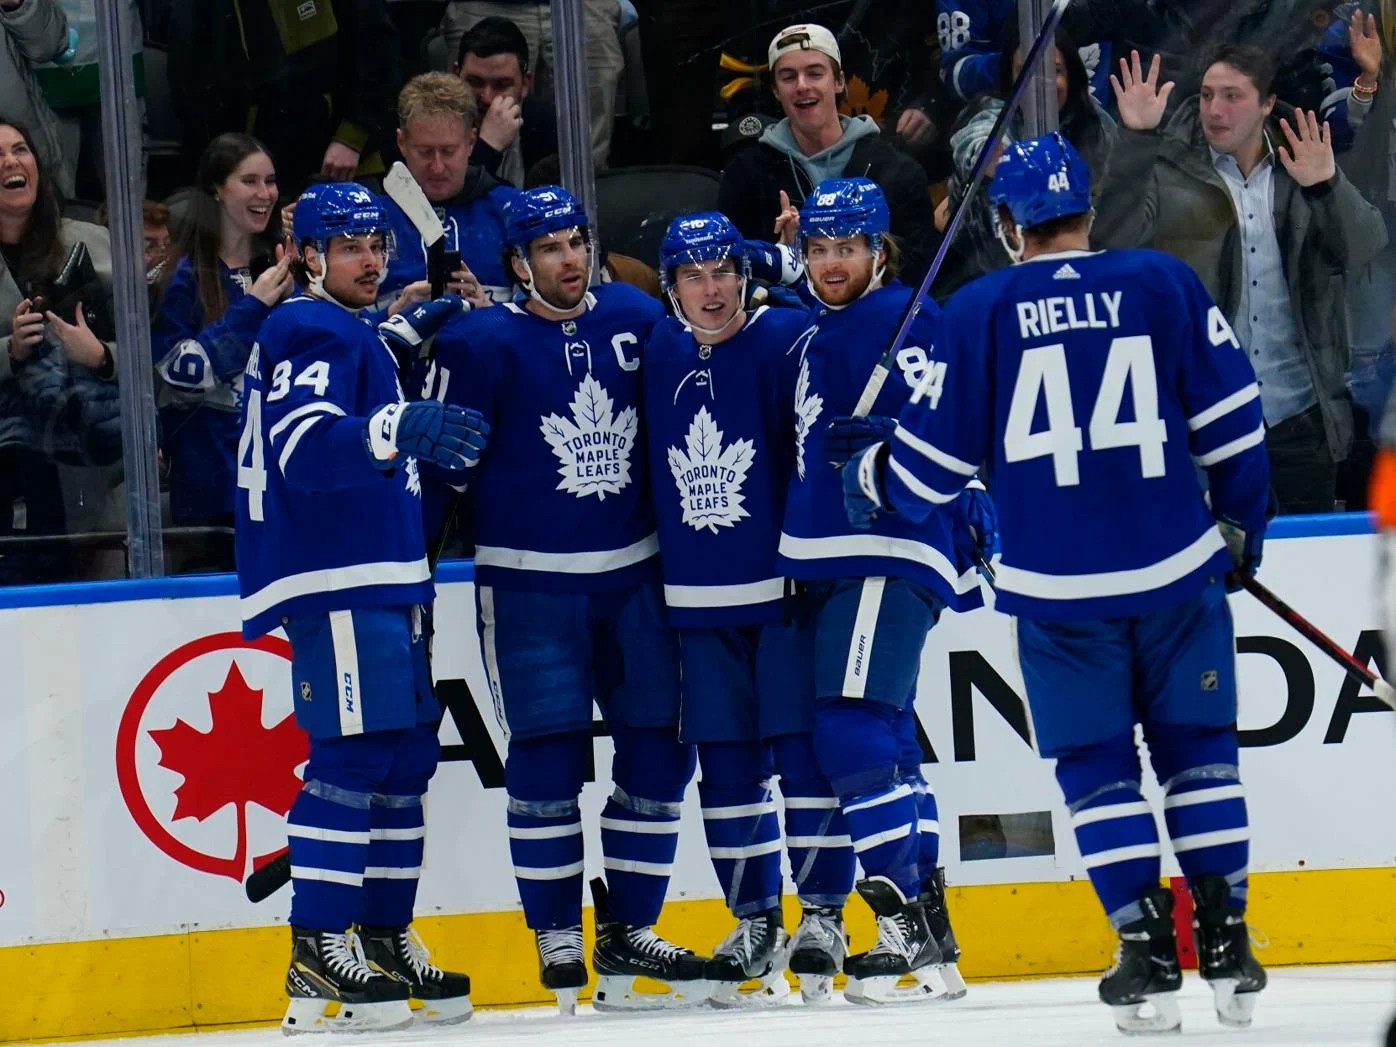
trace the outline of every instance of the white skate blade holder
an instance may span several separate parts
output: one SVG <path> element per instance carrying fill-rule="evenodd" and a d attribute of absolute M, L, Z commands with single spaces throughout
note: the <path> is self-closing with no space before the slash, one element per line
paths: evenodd
<path fill-rule="evenodd" d="M 575 1017 L 579 990 L 575 988 L 552 989 L 556 999 L 559 1015 L 563 1017 Z"/>
<path fill-rule="evenodd" d="M 890 1005 L 921 1002 L 954 1000 L 963 997 L 967 990 L 963 979 L 954 963 L 922 967 L 908 974 L 883 976 L 861 979 L 849 977 L 844 990 L 844 997 L 848 1002 L 863 1005 Z"/>
<path fill-rule="evenodd" d="M 1117 1028 L 1123 1033 L 1134 1035 L 1181 1033 L 1181 1016 L 1176 997 L 1176 991 L 1143 996 L 1141 1003 L 1115 1005 L 1111 1006 Z"/>
<path fill-rule="evenodd" d="M 406 1000 L 352 1004 L 318 998 L 297 997 L 290 1000 L 282 1024 L 282 1032 L 287 1036 L 308 1033 L 388 1031 L 410 1027 L 414 1021 L 413 1013 Z"/>
<path fill-rule="evenodd" d="M 1238 978 L 1221 978 L 1213 980 L 1209 983 L 1213 991 L 1215 1008 L 1218 1020 L 1222 1025 L 1234 1028 L 1245 1028 L 1251 1025 L 1259 991 L 1237 993 Z"/>
<path fill-rule="evenodd" d="M 801 997 L 804 1005 L 820 1005 L 830 1003 L 833 998 L 833 977 L 829 975 L 809 974 L 797 974 L 799 980 Z"/>
<path fill-rule="evenodd" d="M 624 975 L 599 975 L 592 999 L 593 1007 L 598 1012 L 633 1012 L 683 1009 L 706 1005 L 714 983 L 702 979 L 665 983 L 644 976 Z"/>
<path fill-rule="evenodd" d="M 413 1001 L 420 1003 L 420 1008 L 412 1011 L 417 1024 L 443 1025 L 459 1024 L 469 1020 L 473 1014 L 473 1006 L 468 996 L 449 999 Z"/>
<path fill-rule="evenodd" d="M 728 982 L 713 982 L 708 1004 L 718 1009 L 749 1009 L 784 1005 L 791 996 L 790 986 L 781 968 L 757 978 L 751 979 L 744 983 Z"/>

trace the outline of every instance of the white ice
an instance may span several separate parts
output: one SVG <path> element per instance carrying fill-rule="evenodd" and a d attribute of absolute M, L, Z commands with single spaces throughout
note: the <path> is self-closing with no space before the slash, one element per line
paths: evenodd
<path fill-rule="evenodd" d="M 102 1041 L 105 1047 L 314 1047 L 327 1043 L 344 1047 L 479 1047 L 483 1045 L 558 1047 L 621 1047 L 662 1044 L 666 1047 L 743 1043 L 745 1047 L 895 1047 L 1007 1045 L 1014 1047 L 1081 1047 L 1094 1044 L 1139 1045 L 1141 1038 L 1126 1039 L 1115 1031 L 1107 1008 L 1095 1001 L 1095 979 L 1074 978 L 971 984 L 967 998 L 951 1003 L 921 1003 L 873 1009 L 835 1002 L 823 1007 L 788 1006 L 758 1011 L 726 1012 L 703 1010 L 644 1015 L 599 1015 L 582 1006 L 574 1019 L 562 1019 L 550 1008 L 478 1012 L 467 1024 L 372 1035 L 283 1037 L 277 1027 Z M 1190 1047 L 1235 1047 L 1379 1045 L 1396 1007 L 1396 964 L 1275 968 L 1258 1004 L 1255 1022 L 1247 1032 L 1223 1029 L 1215 1022 L 1210 993 L 1193 972 L 1188 973 L 1180 1000 L 1183 1017 L 1182 1041 Z M 1168 1036 L 1163 1044 L 1180 1043 L 1180 1037 Z"/>

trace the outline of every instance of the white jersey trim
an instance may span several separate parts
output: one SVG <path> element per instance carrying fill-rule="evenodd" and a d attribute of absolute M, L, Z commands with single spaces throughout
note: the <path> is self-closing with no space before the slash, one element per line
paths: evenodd
<path fill-rule="evenodd" d="M 241 599 L 240 608 L 244 621 L 249 621 L 285 601 L 314 594 L 329 593 L 370 586 L 404 585 L 430 581 L 431 574 L 425 556 L 413 561 L 384 561 L 311 571 L 286 576 Z"/>
<path fill-rule="evenodd" d="M 1218 528 L 1209 527 L 1186 548 L 1148 566 L 1118 571 L 1072 575 L 1035 572 L 1001 563 L 998 570 L 996 588 L 1020 596 L 1049 600 L 1078 600 L 1137 594 L 1158 589 L 1178 581 L 1202 566 L 1218 551 L 1226 547 Z"/>
<path fill-rule="evenodd" d="M 1194 432 L 1260 396 L 1257 383 L 1251 383 L 1240 390 L 1226 397 L 1187 420 L 1189 430 Z"/>
<path fill-rule="evenodd" d="M 953 564 L 941 553 L 930 545 L 910 539 L 870 534 L 829 536 L 816 538 L 801 538 L 782 532 L 778 552 L 792 560 L 811 561 L 861 557 L 889 558 L 906 561 L 929 568 L 944 579 L 958 595 L 979 589 L 978 573 L 972 568 L 957 576 Z"/>
<path fill-rule="evenodd" d="M 1263 442 L 1265 438 L 1265 427 L 1263 423 L 1249 433 L 1217 448 L 1207 454 L 1194 457 L 1197 464 L 1205 468 L 1217 464 L 1245 451 Z"/>
<path fill-rule="evenodd" d="M 924 483 L 893 457 L 888 460 L 888 464 L 891 470 L 909 490 L 923 500 L 935 504 L 946 504 L 954 501 L 957 495 L 940 492 Z"/>
<path fill-rule="evenodd" d="M 638 564 L 657 554 L 658 542 L 656 534 L 652 534 L 622 549 L 582 552 L 556 553 L 488 546 L 476 546 L 475 566 L 567 574 L 598 574 Z"/>
<path fill-rule="evenodd" d="M 665 584 L 664 589 L 666 605 L 677 608 L 717 608 L 758 604 L 781 599 L 784 594 L 784 578 L 774 578 L 756 582 L 726 585 L 675 585 Z"/>
<path fill-rule="evenodd" d="M 894 432 L 894 438 L 902 442 L 909 448 L 934 463 L 952 472 L 971 477 L 977 473 L 978 467 L 951 455 L 912 433 L 899 424 Z"/>

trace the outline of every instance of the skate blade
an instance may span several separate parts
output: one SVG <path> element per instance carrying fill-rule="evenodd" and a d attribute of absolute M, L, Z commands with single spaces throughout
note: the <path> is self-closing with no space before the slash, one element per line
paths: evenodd
<path fill-rule="evenodd" d="M 318 998 L 293 998 L 289 1002 L 282 1024 L 282 1033 L 287 1036 L 311 1033 L 324 1033 L 386 1031 L 408 1028 L 414 1021 L 413 1013 L 407 1001 L 391 1001 L 379 1003 L 352 1004 Z"/>
<path fill-rule="evenodd" d="M 1234 1028 L 1245 1028 L 1251 1024 L 1259 991 L 1237 992 L 1238 979 L 1230 978 L 1223 978 L 1210 981 L 1214 996 L 1214 1003 L 1218 1020 L 1223 1025 Z"/>
<path fill-rule="evenodd" d="M 420 1024 L 445 1025 L 467 1022 L 473 1016 L 473 1006 L 468 996 L 448 999 L 430 1000 L 413 1000 L 421 1005 L 414 1009 L 415 1021 Z"/>
<path fill-rule="evenodd" d="M 602 1012 L 635 1012 L 675 1010 L 705 1005 L 711 994 L 712 983 L 701 979 L 688 982 L 664 983 L 642 976 L 620 975 L 600 975 L 592 999 L 594 1010 Z"/>
<path fill-rule="evenodd" d="M 579 990 L 576 988 L 554 989 L 559 1015 L 563 1017 L 575 1017 L 576 1011 L 578 994 Z"/>
<path fill-rule="evenodd" d="M 831 1002 L 833 998 L 833 977 L 829 975 L 807 974 L 798 975 L 802 1000 L 805 1005 L 823 1005 Z"/>
<path fill-rule="evenodd" d="M 718 1009 L 744 1009 L 785 1005 L 791 995 L 791 988 L 781 969 L 743 983 L 725 982 L 715 982 L 707 1003 Z"/>
<path fill-rule="evenodd" d="M 861 1005 L 894 1005 L 924 1002 L 947 998 L 945 986 L 938 980 L 937 967 L 923 967 L 909 974 L 880 976 L 862 979 L 850 976 L 844 990 L 844 997 L 849 1002 Z"/>
<path fill-rule="evenodd" d="M 1142 1035 L 1176 1033 L 1181 1033 L 1181 1015 L 1174 991 L 1143 996 L 1142 1002 L 1133 1004 L 1111 1005 L 1116 1025 L 1120 1031 L 1129 1035 Z"/>

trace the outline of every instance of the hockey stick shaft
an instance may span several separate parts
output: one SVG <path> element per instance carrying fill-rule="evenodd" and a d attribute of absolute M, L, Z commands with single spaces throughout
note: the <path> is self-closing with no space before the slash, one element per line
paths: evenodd
<path fill-rule="evenodd" d="M 1031 76 L 1036 72 L 1045 49 L 1055 39 L 1055 33 L 1070 0 L 1055 0 L 1023 61 L 1020 72 L 972 168 L 970 181 L 950 221 L 930 266 L 917 291 L 908 304 L 891 344 L 874 369 L 853 411 L 853 415 L 859 417 L 869 414 L 904 344 L 910 328 L 944 262 L 954 238 L 985 175 L 995 148 L 1022 99 Z"/>
<path fill-rule="evenodd" d="M 1349 652 L 1253 577 L 1239 576 L 1237 580 L 1241 586 L 1261 603 L 1292 627 L 1342 667 L 1350 675 L 1372 689 L 1375 695 L 1387 705 L 1396 710 L 1396 688 L 1359 661 Z"/>
<path fill-rule="evenodd" d="M 249 901 L 255 903 L 261 902 L 272 895 L 290 880 L 291 874 L 289 851 L 284 851 L 275 858 L 252 872 L 245 881 L 244 888 Z"/>

